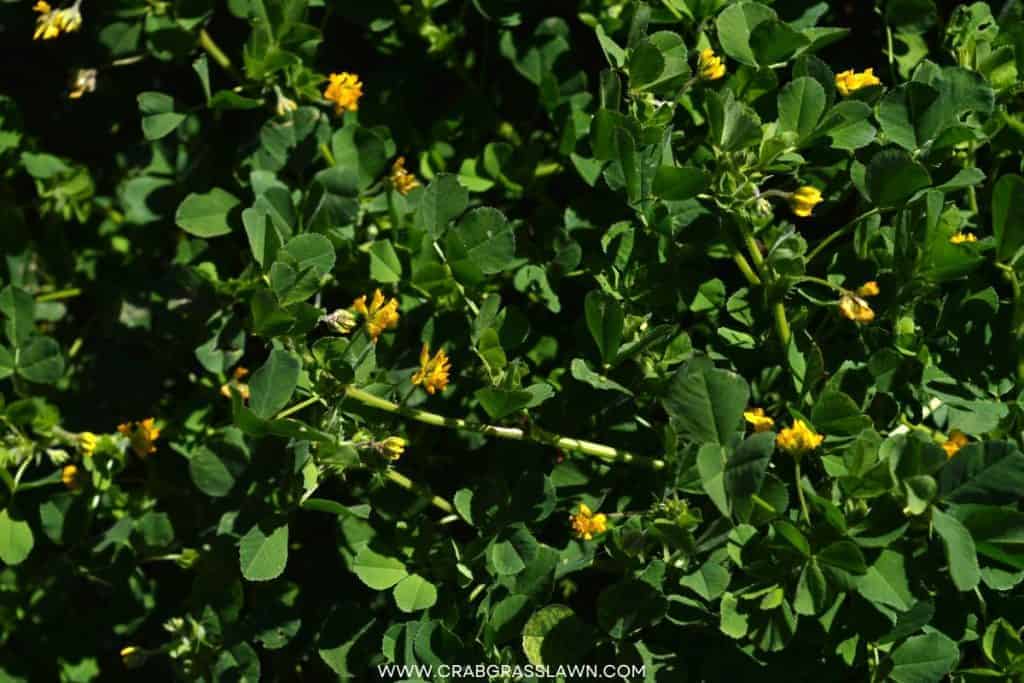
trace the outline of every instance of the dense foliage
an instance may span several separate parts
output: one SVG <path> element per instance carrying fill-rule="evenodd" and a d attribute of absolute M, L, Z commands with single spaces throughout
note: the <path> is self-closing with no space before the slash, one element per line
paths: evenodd
<path fill-rule="evenodd" d="M 705 0 L 518 2 L 514 0 L 75 0 L 72 4 L 3 0 L 0 9 L 0 681 L 377 679 L 377 664 L 643 665 L 645 681 L 1024 681 L 1024 294 L 1024 23 L 1024 2 Z"/>

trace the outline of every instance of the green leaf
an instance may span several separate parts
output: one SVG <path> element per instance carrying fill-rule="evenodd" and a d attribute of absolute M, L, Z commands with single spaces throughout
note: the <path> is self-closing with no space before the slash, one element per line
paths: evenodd
<path fill-rule="evenodd" d="M 776 11 L 762 4 L 755 2 L 741 2 L 728 5 L 719 15 L 716 20 L 717 31 L 719 40 L 725 53 L 740 62 L 749 66 L 757 66 L 758 61 L 750 45 L 750 40 L 753 29 L 761 23 L 770 20 L 777 19 Z"/>
<path fill-rule="evenodd" d="M 580 358 L 577 358 L 572 361 L 570 368 L 571 375 L 576 379 L 585 383 L 599 390 L 609 390 L 618 391 L 630 396 L 635 395 L 628 388 L 604 376 L 599 374 L 590 368 L 586 361 Z"/>
<path fill-rule="evenodd" d="M 599 291 L 595 290 L 588 293 L 584 302 L 585 314 L 587 326 L 605 364 L 611 364 L 615 357 L 621 344 L 624 319 L 624 312 L 621 305 L 611 297 Z"/>
<path fill-rule="evenodd" d="M 697 443 L 729 444 L 735 436 L 749 398 L 749 388 L 746 380 L 732 372 L 715 368 L 710 363 L 693 361 L 679 369 L 672 378 L 667 394 L 661 401 L 669 415 L 678 423 L 681 433 Z"/>
<path fill-rule="evenodd" d="M 437 602 L 437 589 L 434 584 L 417 574 L 411 574 L 402 579 L 394 588 L 393 593 L 396 603 L 401 611 L 409 613 L 430 608 Z"/>
<path fill-rule="evenodd" d="M 389 145 L 393 150 L 393 144 L 376 130 L 364 128 L 354 123 L 346 122 L 345 126 L 335 133 L 331 140 L 331 147 L 337 166 L 347 169 L 356 169 L 359 189 L 366 189 L 375 182 L 386 171 L 389 158 L 392 154 Z"/>
<path fill-rule="evenodd" d="M 1024 488 L 1024 454 L 1012 442 L 986 441 L 982 443 L 972 443 L 962 448 L 939 472 L 939 493 L 944 500 L 956 503 L 1001 504 L 1011 504 L 1018 500 Z"/>
<path fill-rule="evenodd" d="M 219 188 L 214 188 L 210 192 L 203 194 L 192 193 L 187 196 L 178 208 L 175 218 L 176 224 L 185 231 L 197 237 L 209 238 L 227 234 L 231 232 L 233 228 L 229 223 L 229 214 L 239 203 L 238 199 L 233 195 Z"/>
<path fill-rule="evenodd" d="M 888 678 L 895 683 L 937 683 L 953 670 L 959 660 L 960 656 L 956 643 L 941 633 L 933 633 L 910 638 L 892 652 L 890 657 L 893 666 Z"/>
<path fill-rule="evenodd" d="M 785 23 L 774 19 L 768 19 L 756 25 L 751 32 L 749 40 L 749 46 L 757 63 L 764 67 L 768 67 L 786 62 L 797 52 L 811 43 L 810 39 L 801 32 L 796 30 Z"/>
<path fill-rule="evenodd" d="M 935 531 L 942 540 L 953 583 L 961 591 L 971 591 L 979 584 L 981 577 L 974 541 L 970 533 L 959 520 L 942 512 L 938 508 L 933 508 L 932 515 L 932 521 Z"/>
<path fill-rule="evenodd" d="M 863 554 L 857 545 L 850 541 L 838 541 L 826 547 L 815 555 L 822 564 L 840 569 L 853 574 L 860 575 L 867 573 L 868 569 Z"/>
<path fill-rule="evenodd" d="M 698 472 L 700 476 L 702 487 L 723 516 L 729 517 L 731 510 L 730 501 L 726 494 L 724 475 L 724 463 L 726 452 L 723 447 L 709 443 L 702 446 L 698 452 L 697 460 Z"/>
<path fill-rule="evenodd" d="M 762 432 L 753 435 L 744 440 L 729 457 L 724 468 L 724 485 L 731 500 L 748 499 L 759 492 L 775 447 L 775 434 L 771 432 Z"/>
<path fill-rule="evenodd" d="M 405 566 L 399 559 L 378 554 L 365 545 L 352 561 L 352 569 L 363 583 L 375 590 L 385 590 L 394 586 L 404 579 L 408 574 Z"/>
<path fill-rule="evenodd" d="M 274 262 L 282 244 L 281 237 L 266 211 L 258 209 L 250 208 L 242 211 L 242 220 L 254 259 L 265 270 L 269 269 Z"/>
<path fill-rule="evenodd" d="M 460 184 L 456 175 L 440 174 L 422 191 L 415 215 L 415 224 L 418 229 L 425 230 L 433 240 L 438 240 L 445 234 L 451 221 L 461 215 L 469 205 L 469 191 Z"/>
<path fill-rule="evenodd" d="M 30 526 L 24 521 L 11 518 L 7 509 L 0 510 L 0 560 L 9 565 L 18 565 L 27 558 L 34 546 L 34 538 Z"/>
<path fill-rule="evenodd" d="M 285 522 L 275 526 L 254 525 L 241 539 L 239 545 L 239 555 L 242 574 L 248 581 L 266 581 L 274 579 L 281 575 L 287 563 L 288 555 L 288 524 Z"/>
<path fill-rule="evenodd" d="M 204 446 L 200 446 L 193 451 L 189 461 L 189 470 L 192 481 L 200 491 L 211 497 L 222 497 L 227 495 L 234 486 L 236 479 L 235 472 L 216 453 Z"/>
<path fill-rule="evenodd" d="M 370 276 L 374 281 L 385 284 L 401 282 L 403 271 L 402 264 L 390 240 L 377 240 L 369 248 L 370 264 Z"/>
<path fill-rule="evenodd" d="M 599 624 L 612 638 L 621 639 L 640 629 L 658 622 L 665 613 L 667 605 L 661 593 L 648 583 L 639 579 L 626 579 L 605 589 L 597 598 L 597 619 Z"/>
<path fill-rule="evenodd" d="M 174 131 L 186 118 L 185 114 L 174 112 L 174 102 L 173 98 L 165 94 L 157 92 L 143 92 L 138 95 L 137 99 L 141 113 L 143 114 L 142 127 L 145 138 L 151 142 L 162 138 Z"/>
<path fill-rule="evenodd" d="M 931 184 L 931 179 L 926 169 L 903 151 L 891 150 L 883 150 L 875 155 L 867 167 L 866 176 L 866 183 L 868 194 L 874 203 L 880 207 L 893 207 L 902 205 L 916 193 Z"/>
<path fill-rule="evenodd" d="M 906 559 L 901 553 L 884 548 L 867 572 L 858 582 L 857 591 L 866 599 L 872 602 L 891 607 L 904 612 L 912 608 L 917 601 L 910 591 L 906 568 Z"/>
<path fill-rule="evenodd" d="M 488 414 L 493 419 L 499 419 L 523 409 L 531 403 L 533 396 L 529 391 L 521 390 L 509 390 L 492 387 L 486 387 L 476 391 L 474 395 Z"/>
<path fill-rule="evenodd" d="M 996 183 L 992 198 L 992 225 L 997 245 L 997 258 L 1005 262 L 1010 261 L 1024 243 L 1024 177 L 1008 174 L 1001 177 Z"/>
<path fill-rule="evenodd" d="M 820 395 L 814 406 L 811 416 L 811 421 L 819 432 L 828 435 L 855 435 L 872 425 L 870 418 L 862 413 L 852 398 L 841 392 L 833 390 L 828 390 Z"/>
<path fill-rule="evenodd" d="M 31 294 L 13 285 L 9 285 L 0 292 L 0 311 L 5 315 L 4 329 L 8 339 L 15 348 L 25 342 L 34 331 L 35 302 Z"/>
<path fill-rule="evenodd" d="M 801 77 L 795 79 L 781 89 L 778 96 L 779 128 L 780 132 L 792 132 L 797 134 L 800 139 L 806 138 L 815 131 L 825 109 L 826 103 L 825 89 L 812 77 Z"/>
<path fill-rule="evenodd" d="M 538 555 L 540 546 L 528 529 L 523 524 L 517 524 L 510 527 L 493 541 L 488 547 L 487 556 L 497 575 L 502 576 L 514 576 L 524 571 Z"/>
<path fill-rule="evenodd" d="M 5 379 L 13 374 L 15 370 L 15 362 L 14 357 L 10 351 L 4 346 L 0 346 L 0 380 Z"/>
<path fill-rule="evenodd" d="M 501 272 L 510 266 L 515 256 L 515 240 L 511 226 L 501 212 L 493 208 L 485 207 L 469 211 L 445 236 L 445 251 L 450 265 L 457 278 L 468 283 L 478 283 L 483 281 L 486 275 L 492 275 Z"/>
<path fill-rule="evenodd" d="M 705 103 L 711 134 L 711 141 L 723 150 L 729 152 L 737 151 L 756 144 L 762 139 L 761 120 L 754 110 L 740 102 L 736 101 L 732 91 L 727 89 L 723 91 L 724 95 L 711 90 L 707 94 Z"/>
<path fill-rule="evenodd" d="M 532 615 L 523 627 L 522 647 L 527 660 L 536 667 L 569 664 L 580 661 L 594 645 L 594 629 L 576 616 L 572 609 L 564 605 L 556 604 L 542 608 Z"/>
<path fill-rule="evenodd" d="M 16 370 L 18 374 L 29 381 L 44 384 L 54 384 L 63 376 L 65 364 L 61 348 L 57 341 L 49 337 L 32 336 L 16 352 Z"/>
<path fill-rule="evenodd" d="M 278 349 L 273 349 L 267 360 L 252 376 L 250 383 L 251 398 L 250 407 L 255 414 L 261 418 L 268 420 L 287 405 L 296 387 L 301 367 L 299 359 L 291 353 Z"/>
<path fill-rule="evenodd" d="M 798 614 L 807 615 L 816 615 L 822 613 L 830 604 L 829 599 L 830 595 L 825 574 L 814 557 L 804 565 L 799 578 L 793 605 L 794 609 Z"/>
<path fill-rule="evenodd" d="M 652 192 L 666 201 L 682 201 L 693 198 L 707 188 L 709 181 L 707 174 L 701 169 L 691 166 L 676 167 L 672 166 L 660 166 L 654 178 Z"/>
<path fill-rule="evenodd" d="M 934 88 L 923 83 L 911 81 L 888 92 L 878 105 L 877 117 L 882 130 L 891 141 L 909 151 L 918 149 L 928 142 L 927 133 L 921 126 L 923 115 L 939 97 L 939 92 Z"/>

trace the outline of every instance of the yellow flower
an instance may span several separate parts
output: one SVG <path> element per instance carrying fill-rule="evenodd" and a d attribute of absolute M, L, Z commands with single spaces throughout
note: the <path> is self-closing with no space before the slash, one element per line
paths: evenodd
<path fill-rule="evenodd" d="M 450 361 L 442 348 L 431 358 L 428 344 L 424 344 L 421 351 L 420 360 L 420 370 L 413 375 L 412 380 L 413 385 L 422 385 L 427 392 L 432 395 L 446 387 L 449 382 Z"/>
<path fill-rule="evenodd" d="M 354 301 L 352 307 L 366 319 L 367 330 L 375 343 L 383 331 L 397 327 L 399 316 L 397 312 L 399 304 L 396 298 L 392 298 L 385 303 L 385 299 L 381 289 L 376 289 L 369 307 L 366 302 L 366 295 L 362 295 Z"/>
<path fill-rule="evenodd" d="M 770 417 L 766 416 L 763 408 L 757 407 L 743 413 L 745 420 L 753 426 L 755 432 L 762 432 L 771 430 L 774 425 L 774 420 Z"/>
<path fill-rule="evenodd" d="M 293 100 L 285 96 L 279 92 L 277 98 L 275 109 L 276 115 L 282 117 L 297 110 L 298 104 Z"/>
<path fill-rule="evenodd" d="M 873 69 L 869 68 L 862 72 L 856 73 L 851 69 L 838 74 L 835 79 L 835 84 L 841 95 L 846 96 L 858 90 L 869 86 L 880 85 L 881 81 L 873 74 Z"/>
<path fill-rule="evenodd" d="M 81 488 L 82 482 L 79 468 L 73 464 L 69 464 L 64 466 L 61 472 L 61 481 L 69 490 L 77 490 Z"/>
<path fill-rule="evenodd" d="M 812 213 L 814 207 L 822 201 L 822 194 L 818 189 L 811 186 L 802 186 L 790 195 L 790 201 L 792 210 L 794 214 L 800 217 L 809 217 Z"/>
<path fill-rule="evenodd" d="M 840 298 L 838 306 L 842 315 L 847 318 L 858 323 L 868 323 L 874 320 L 875 314 L 867 302 L 862 298 L 853 293 L 845 292 Z"/>
<path fill-rule="evenodd" d="M 955 429 L 950 432 L 947 440 L 942 446 L 947 455 L 947 458 L 951 458 L 963 447 L 968 444 L 969 440 L 966 434 L 958 430 Z"/>
<path fill-rule="evenodd" d="M 92 455 L 97 445 L 98 438 L 93 432 L 82 432 L 78 434 L 78 446 L 80 451 L 86 456 Z"/>
<path fill-rule="evenodd" d="M 348 111 L 358 111 L 358 100 L 363 96 L 363 86 L 358 76 L 347 72 L 339 73 L 332 73 L 329 77 L 329 83 L 323 94 L 326 99 L 334 103 L 335 114 L 340 115 Z"/>
<path fill-rule="evenodd" d="M 39 14 L 36 20 L 36 28 L 33 38 L 47 40 L 54 39 L 62 33 L 70 33 L 78 30 L 82 23 L 82 16 L 80 10 L 81 0 L 77 0 L 70 8 L 54 10 L 49 3 L 44 0 L 39 0 L 32 9 Z"/>
<path fill-rule="evenodd" d="M 578 538 L 588 541 L 592 540 L 595 534 L 600 534 L 607 531 L 607 517 L 604 513 L 593 514 L 591 510 L 586 504 L 580 503 L 576 514 L 570 515 L 570 520 L 572 528 Z"/>
<path fill-rule="evenodd" d="M 68 95 L 69 99 L 78 99 L 87 93 L 91 93 L 95 91 L 97 84 L 97 79 L 98 71 L 95 69 L 79 69 L 76 73 Z"/>
<path fill-rule="evenodd" d="M 234 388 L 241 396 L 244 401 L 248 401 L 250 397 L 250 389 L 248 384 L 240 381 L 249 374 L 249 370 L 242 366 L 237 366 L 234 370 L 231 380 L 220 387 L 220 393 L 227 398 L 231 398 L 232 394 L 231 389 Z"/>
<path fill-rule="evenodd" d="M 876 281 L 868 281 L 859 287 L 855 292 L 858 297 L 872 297 L 876 296 L 880 293 L 880 289 Z"/>
<path fill-rule="evenodd" d="M 138 668 L 144 665 L 148 657 L 148 653 L 135 646 L 126 646 L 120 650 L 120 656 L 125 667 L 131 669 Z"/>
<path fill-rule="evenodd" d="M 957 232 L 950 237 L 949 242 L 952 244 L 957 245 L 967 243 L 972 243 L 977 242 L 977 237 L 973 233 L 967 232 Z"/>
<path fill-rule="evenodd" d="M 415 175 L 405 169 L 405 157 L 398 157 L 395 161 L 391 170 L 390 181 L 395 190 L 404 196 L 416 188 L 421 186 Z"/>
<path fill-rule="evenodd" d="M 724 76 L 726 72 L 726 68 L 721 58 L 710 48 L 706 48 L 700 52 L 697 66 L 699 79 L 708 81 L 717 80 Z"/>
<path fill-rule="evenodd" d="M 148 418 L 138 422 L 131 422 L 118 425 L 117 431 L 123 435 L 129 438 L 131 447 L 138 456 L 143 457 L 156 451 L 154 443 L 159 437 L 161 432 L 155 425 L 155 418 Z"/>
<path fill-rule="evenodd" d="M 816 433 L 806 425 L 803 421 L 798 419 L 794 421 L 793 425 L 780 431 L 776 438 L 776 442 L 779 448 L 784 451 L 798 457 L 819 447 L 824 440 L 824 436 Z"/>
<path fill-rule="evenodd" d="M 398 460 L 404 452 L 407 444 L 406 440 L 397 436 L 391 436 L 378 443 L 378 448 L 382 454 L 392 460 Z"/>

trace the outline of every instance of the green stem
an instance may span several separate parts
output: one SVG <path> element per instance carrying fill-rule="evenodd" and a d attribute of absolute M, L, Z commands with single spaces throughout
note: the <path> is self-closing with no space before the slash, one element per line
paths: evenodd
<path fill-rule="evenodd" d="M 325 144 L 320 144 L 319 150 L 328 164 L 332 167 L 337 165 L 335 158 L 329 147 Z"/>
<path fill-rule="evenodd" d="M 233 74 L 237 75 L 230 59 L 217 44 L 205 28 L 199 30 L 199 44 L 221 67 Z"/>
<path fill-rule="evenodd" d="M 1024 295 L 1020 280 L 1013 268 L 1001 263 L 996 263 L 997 267 L 1003 272 L 1005 278 L 1010 284 L 1014 303 L 1012 323 L 1012 327 L 1018 348 L 1024 336 Z M 1018 353 L 1017 370 L 1018 384 L 1024 383 L 1024 353 Z"/>
<path fill-rule="evenodd" d="M 426 489 L 395 470 L 389 469 L 384 473 L 388 479 L 402 488 L 408 491 L 427 498 L 431 505 L 448 514 L 456 514 L 454 506 L 447 500 L 439 496 L 433 495 Z"/>
<path fill-rule="evenodd" d="M 788 347 L 792 336 L 790 327 L 783 302 L 780 300 L 774 304 L 773 311 L 776 329 L 777 334 L 783 347 Z"/>
<path fill-rule="evenodd" d="M 751 266 L 748 260 L 738 250 L 734 250 L 732 254 L 734 261 L 748 282 L 753 286 L 761 286 L 762 282 Z"/>
<path fill-rule="evenodd" d="M 43 302 L 54 301 L 76 297 L 82 294 L 82 290 L 79 288 L 67 288 L 69 289 L 60 290 L 41 295 L 35 298 L 37 302 Z"/>
<path fill-rule="evenodd" d="M 802 489 L 802 477 L 799 456 L 795 461 L 795 476 L 797 493 L 803 516 L 805 521 L 809 527 L 811 523 L 808 508 L 803 490 Z"/>
<path fill-rule="evenodd" d="M 298 412 L 307 407 L 321 400 L 321 396 L 315 395 L 297 404 L 283 410 L 275 416 L 274 420 L 279 420 Z"/>
<path fill-rule="evenodd" d="M 529 432 L 516 428 L 474 423 L 458 418 L 447 417 L 426 411 L 402 406 L 349 385 L 346 389 L 346 396 L 367 406 L 409 418 L 430 425 L 458 430 L 471 431 L 499 438 L 522 441 L 526 440 L 549 445 L 568 451 L 575 451 L 613 463 L 636 464 L 656 471 L 664 469 L 665 461 L 637 455 L 606 445 L 559 435 L 535 428 Z"/>
<path fill-rule="evenodd" d="M 830 245 L 850 232 L 861 221 L 877 213 L 879 213 L 880 209 L 874 208 L 862 214 L 851 221 L 822 240 L 807 256 L 806 261 L 808 264 L 813 260 Z"/>

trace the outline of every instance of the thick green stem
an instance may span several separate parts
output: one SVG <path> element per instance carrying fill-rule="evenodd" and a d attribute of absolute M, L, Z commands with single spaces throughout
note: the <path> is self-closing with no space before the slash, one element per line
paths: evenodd
<path fill-rule="evenodd" d="M 199 33 L 199 44 L 221 67 L 235 74 L 234 67 L 230 59 L 216 43 L 204 27 Z"/>
<path fill-rule="evenodd" d="M 747 227 L 743 225 L 742 229 L 745 245 L 750 256 L 761 275 L 761 282 L 770 282 L 770 273 L 762 255 L 759 246 Z M 776 333 L 783 348 L 788 347 L 791 337 L 791 331 L 783 302 L 779 300 L 772 305 Z"/>
<path fill-rule="evenodd" d="M 776 331 L 783 348 L 788 347 L 792 336 L 790 327 L 783 302 L 778 300 L 773 306 L 773 311 Z"/>
<path fill-rule="evenodd" d="M 393 469 L 389 469 L 385 472 L 385 476 L 391 481 L 407 491 L 420 495 L 428 499 L 431 505 L 448 514 L 456 514 L 454 506 L 447 500 L 437 495 L 433 495 L 423 487 L 417 484 L 405 476 Z"/>
<path fill-rule="evenodd" d="M 521 441 L 525 440 L 550 445 L 568 451 L 579 452 L 608 462 L 640 465 L 656 471 L 664 469 L 665 461 L 637 455 L 606 445 L 559 435 L 535 428 L 527 432 L 522 429 L 483 424 L 471 423 L 463 419 L 446 417 L 438 414 L 402 406 L 349 385 L 346 389 L 346 396 L 363 404 L 383 411 L 404 416 L 423 423 L 456 430 L 471 431 L 494 437 Z"/>
<path fill-rule="evenodd" d="M 753 286 L 761 286 L 762 282 L 751 266 L 748 260 L 739 251 L 734 250 L 732 255 L 734 261 L 748 282 Z"/>

